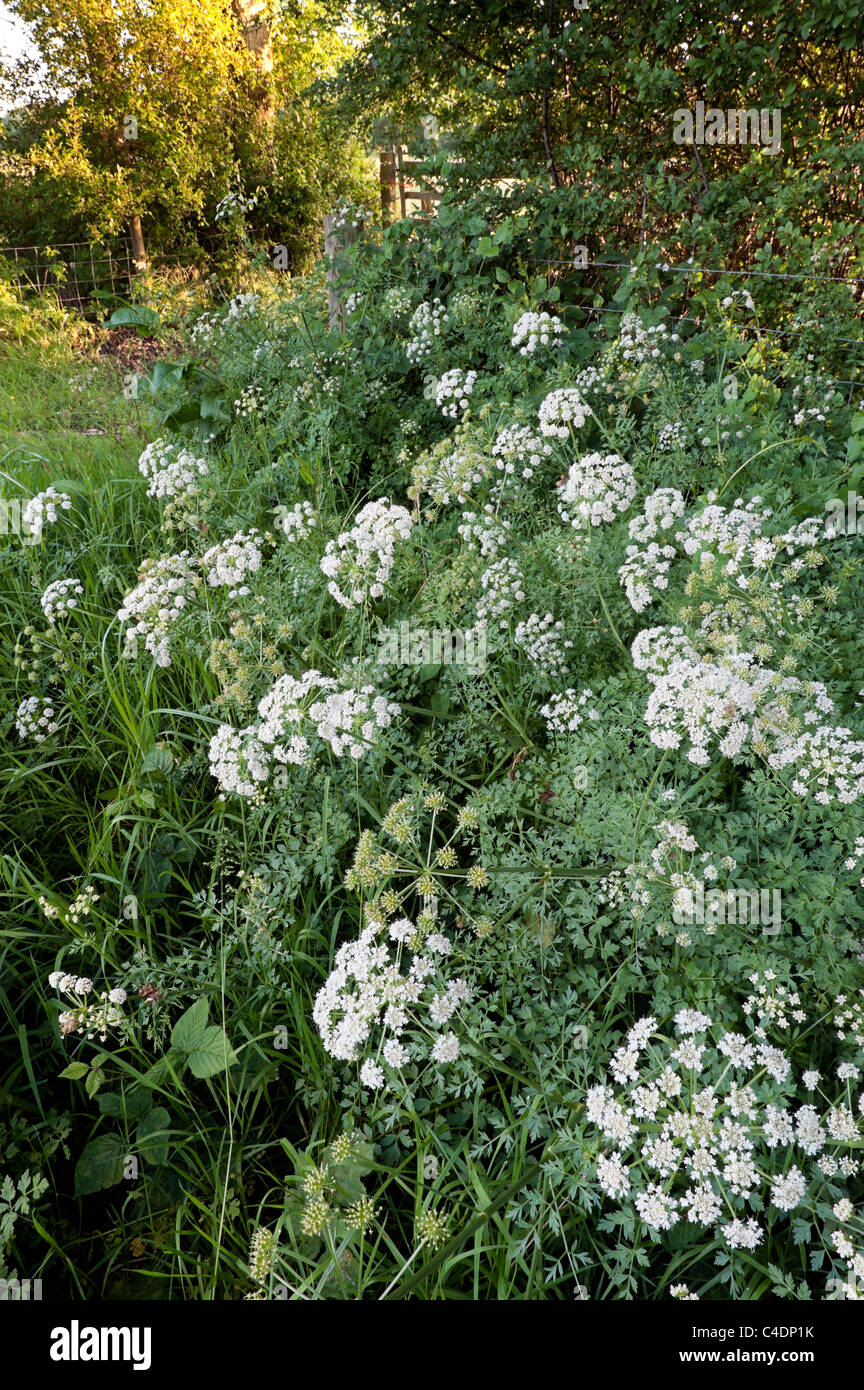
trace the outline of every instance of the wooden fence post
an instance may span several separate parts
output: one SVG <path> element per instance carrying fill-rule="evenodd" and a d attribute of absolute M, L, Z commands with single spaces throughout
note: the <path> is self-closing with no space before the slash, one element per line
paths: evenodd
<path fill-rule="evenodd" d="M 359 229 L 349 223 L 336 227 L 336 213 L 324 215 L 324 245 L 327 267 L 329 326 L 331 330 L 341 330 L 344 326 L 344 307 L 340 300 L 336 287 L 337 275 L 333 262 L 339 252 L 352 244 L 356 240 Z"/>
<path fill-rule="evenodd" d="M 397 188 L 397 174 L 395 152 L 392 147 L 386 151 L 381 152 L 379 156 L 379 177 L 382 212 L 382 218 L 385 225 L 389 225 L 396 220 Z"/>
<path fill-rule="evenodd" d="M 146 269 L 147 265 L 146 253 L 141 224 L 140 215 L 134 214 L 131 219 L 129 229 L 133 258 L 136 271 L 140 272 Z"/>

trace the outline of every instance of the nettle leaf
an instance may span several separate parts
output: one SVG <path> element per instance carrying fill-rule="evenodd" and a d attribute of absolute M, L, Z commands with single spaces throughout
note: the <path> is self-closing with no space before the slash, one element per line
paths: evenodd
<path fill-rule="evenodd" d="M 136 1147 L 141 1157 L 158 1167 L 166 1161 L 169 1147 L 167 1138 L 164 1137 L 170 1123 L 170 1112 L 164 1107 L 156 1105 L 138 1126 L 136 1133 Z"/>
<path fill-rule="evenodd" d="M 165 774 L 173 768 L 173 756 L 169 750 L 153 745 L 146 753 L 141 764 L 141 773 L 147 773 L 153 771 L 158 771 Z"/>
<path fill-rule="evenodd" d="M 171 1036 L 172 1047 L 189 1055 L 201 1042 L 207 1029 L 207 1022 L 209 1014 L 209 1001 L 203 995 L 184 1013 L 174 1026 Z"/>
<path fill-rule="evenodd" d="M 115 1185 L 122 1179 L 126 1154 L 126 1148 L 121 1137 L 117 1135 L 101 1135 L 89 1142 L 80 1156 L 75 1169 L 75 1196 L 88 1195 Z"/>
<path fill-rule="evenodd" d="M 188 1062 L 193 1075 L 199 1078 L 206 1078 L 226 1069 L 238 1060 L 222 1028 L 216 1025 L 207 1027 L 199 1044 L 189 1053 Z"/>
<path fill-rule="evenodd" d="M 109 1092 L 100 1096 L 98 1101 L 100 1112 L 112 1118 L 125 1119 L 134 1124 L 141 1120 L 153 1109 L 153 1095 L 147 1090 L 136 1090 L 123 1095 L 117 1092 Z"/>

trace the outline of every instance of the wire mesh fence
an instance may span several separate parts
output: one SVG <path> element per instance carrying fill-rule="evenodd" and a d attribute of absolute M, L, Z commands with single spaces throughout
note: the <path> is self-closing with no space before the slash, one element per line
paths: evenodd
<path fill-rule="evenodd" d="M 88 308 L 103 295 L 129 298 L 136 272 L 135 263 L 130 242 L 124 238 L 113 242 L 73 242 L 50 245 L 18 246 L 0 246 L 0 277 L 10 284 L 21 302 L 33 296 L 53 294 L 63 307 Z"/>

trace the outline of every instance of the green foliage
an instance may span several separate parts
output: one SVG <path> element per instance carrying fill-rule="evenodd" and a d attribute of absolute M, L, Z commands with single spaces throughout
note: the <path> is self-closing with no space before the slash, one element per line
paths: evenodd
<path fill-rule="evenodd" d="M 704 1299 L 829 1298 L 856 1267 L 860 1132 L 864 675 L 858 632 L 864 585 L 856 531 L 825 523 L 860 482 L 861 390 L 834 376 L 846 327 L 839 317 L 793 338 L 731 279 L 697 285 L 699 321 L 681 325 L 646 257 L 596 324 L 581 309 L 578 275 L 540 274 L 517 247 L 521 230 L 452 208 L 436 221 L 367 230 L 336 264 L 342 328 L 331 324 L 322 266 L 303 283 L 264 282 L 200 316 L 179 352 L 153 364 L 130 402 L 100 364 L 84 392 L 68 384 L 68 363 L 9 359 L 4 409 L 17 438 L 3 466 L 10 498 L 26 501 L 52 484 L 68 496 L 32 546 L 11 530 L 0 541 L 2 621 L 15 638 L 0 655 L 4 718 L 0 787 L 2 934 L 10 977 L 4 1043 L 34 1137 L 13 1171 L 50 1173 L 57 1237 L 75 1235 L 70 1287 L 127 1297 L 168 1276 L 181 1297 L 341 1299 L 664 1299 L 682 1283 Z M 612 1149 L 595 1089 L 627 1090 L 634 1065 L 659 1077 L 688 1027 L 699 1036 L 700 1061 L 679 1066 L 686 1124 L 731 1120 L 727 1034 L 770 1047 L 747 1072 L 761 1144 L 752 1198 L 727 1188 L 722 1216 L 663 1223 L 600 1179 Z M 782 915 L 687 922 L 683 894 L 702 883 L 726 894 L 780 893 Z M 483 661 L 450 660 L 423 643 L 387 655 L 395 633 L 473 632 L 486 619 Z M 826 1134 L 818 1163 L 788 1134 L 771 1146 L 769 1107 L 796 1117 L 812 1103 Z M 366 1014 L 365 988 L 396 991 L 405 1018 Z M 68 1149 L 39 1109 L 59 1092 L 71 1112 Z M 78 583 L 73 604 L 45 615 L 46 589 L 62 579 Z M 14 1237 L 23 1252 L 57 1259 L 36 1225 Z M 755 1253 L 723 1231 L 755 1215 L 761 1228 Z M 622 1136 L 635 1195 L 644 1196 L 644 1155 Z M 388 528 L 366 569 L 368 504 Z M 664 687 L 662 642 L 689 653 Z M 640 1099 L 639 1145 L 649 1142 L 654 1089 Z M 100 1258 L 118 1229 L 136 1263 Z M 346 961 L 369 947 L 352 1004 Z M 87 415 L 112 438 L 67 438 Z M 163 574 L 171 581 L 148 608 L 138 587 Z M 811 739 L 820 728 L 836 740 L 824 765 Z M 669 1186 L 697 1181 L 683 1156 Z M 807 1193 L 785 1201 L 799 1165 Z M 360 1013 L 355 1047 L 338 1029 Z M 33 723 L 30 698 L 53 710 Z"/>
<path fill-rule="evenodd" d="M 455 7 L 444 0 L 370 0 L 359 7 L 369 38 L 334 80 L 346 119 L 366 120 L 378 112 L 381 142 L 399 132 L 445 192 L 439 216 L 470 234 L 475 221 L 508 267 L 521 257 L 543 270 L 547 261 L 573 264 L 574 245 L 585 245 L 592 265 L 579 276 L 581 287 L 605 301 L 622 276 L 602 264 L 695 264 L 826 276 L 861 276 L 860 190 L 848 171 L 862 165 L 862 22 L 864 10 L 857 0 L 839 7 L 830 0 L 790 9 L 782 0 L 706 7 L 664 0 L 627 8 L 597 0 L 583 6 L 496 1 Z M 675 111 L 694 110 L 696 101 L 721 110 L 782 111 L 782 150 L 776 154 L 754 144 L 675 144 Z M 812 283 L 762 282 L 759 299 L 767 320 L 821 287 Z M 850 327 L 854 324 L 853 287 L 823 282 L 821 288 Z M 693 281 L 679 273 L 662 281 L 669 311 L 687 300 Z"/>
<path fill-rule="evenodd" d="M 229 0 L 157 0 L 143 8 L 133 0 L 68 3 L 16 0 L 10 8 L 29 24 L 45 65 L 40 72 L 25 58 L 3 75 L 2 89 L 13 107 L 0 123 L 0 218 L 4 244 L 25 245 L 102 240 L 125 232 L 133 215 L 141 215 L 147 251 L 202 265 L 206 256 L 230 267 L 242 253 L 246 204 L 254 201 L 257 210 L 247 223 L 257 242 L 284 245 L 288 270 L 305 269 L 320 232 L 322 214 L 341 192 L 362 196 L 369 186 L 369 170 L 357 144 L 335 130 L 306 91 L 317 77 L 331 73 L 348 48 L 311 0 L 289 11 L 272 4 L 263 17 L 269 36 L 271 70 L 262 74 L 244 40 L 244 30 Z"/>

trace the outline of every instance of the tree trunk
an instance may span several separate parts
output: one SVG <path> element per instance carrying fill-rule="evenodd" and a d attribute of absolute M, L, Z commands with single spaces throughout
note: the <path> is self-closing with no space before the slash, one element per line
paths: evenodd
<path fill-rule="evenodd" d="M 231 0 L 232 11 L 240 27 L 245 46 L 252 56 L 259 79 L 254 94 L 260 120 L 270 122 L 275 114 L 274 95 L 270 75 L 273 69 L 273 45 L 270 27 L 262 16 L 265 9 L 263 0 Z"/>
<path fill-rule="evenodd" d="M 146 269 L 147 265 L 146 253 L 142 230 L 140 215 L 136 213 L 132 216 L 129 226 L 129 233 L 132 249 L 133 260 L 136 271 L 141 272 Z"/>

